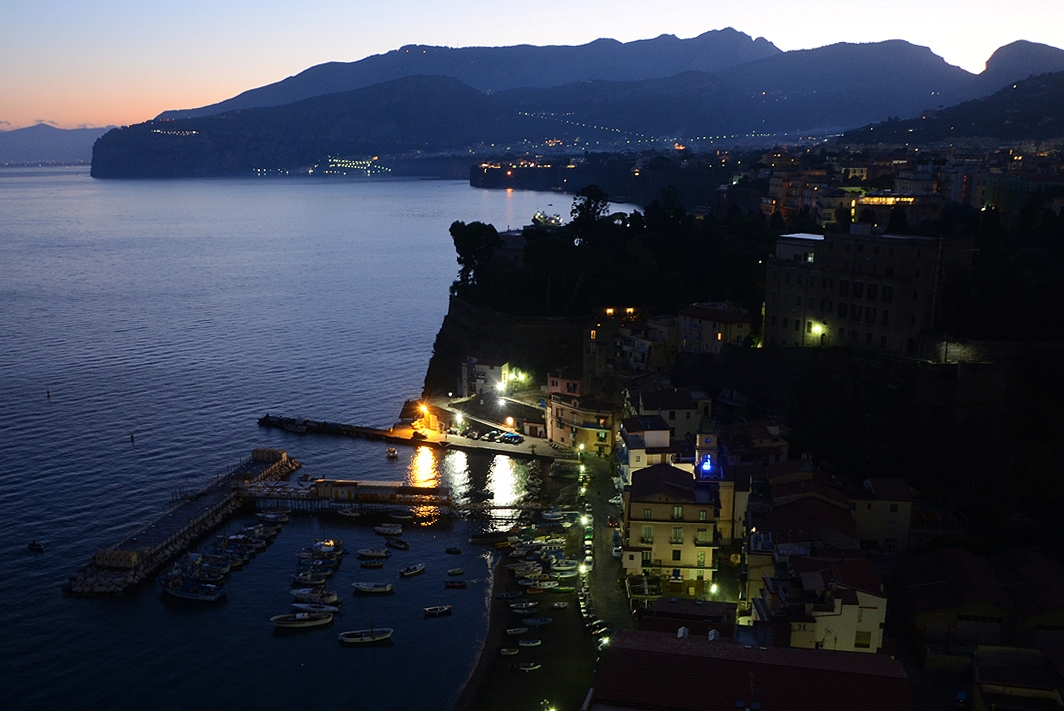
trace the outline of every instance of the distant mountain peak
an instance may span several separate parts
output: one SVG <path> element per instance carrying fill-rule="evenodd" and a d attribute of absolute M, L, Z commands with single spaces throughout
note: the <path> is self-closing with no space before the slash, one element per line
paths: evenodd
<path fill-rule="evenodd" d="M 985 73 L 1006 73 L 1027 72 L 1024 76 L 1064 70 L 1064 50 L 1049 45 L 1023 40 L 1019 40 L 998 48 L 986 62 Z"/>

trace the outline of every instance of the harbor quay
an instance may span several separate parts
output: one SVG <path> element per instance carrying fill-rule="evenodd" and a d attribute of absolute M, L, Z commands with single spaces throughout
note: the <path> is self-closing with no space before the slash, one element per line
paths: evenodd
<path fill-rule="evenodd" d="M 437 449 L 453 449 L 475 452 L 485 452 L 527 459 L 537 459 L 551 462 L 566 455 L 550 447 L 546 440 L 536 437 L 525 437 L 526 441 L 519 444 L 512 444 L 472 439 L 430 428 L 401 423 L 387 429 L 369 427 L 267 414 L 257 421 L 260 426 L 270 428 L 280 428 L 296 434 L 323 434 L 367 439 L 414 447 L 425 446 Z M 441 405 L 424 405 L 426 412 L 437 416 L 435 421 L 452 418 L 460 413 Z M 485 425 L 505 430 L 505 425 L 483 421 Z"/>
<path fill-rule="evenodd" d="M 179 497 L 170 509 L 111 547 L 98 551 L 89 563 L 70 578 L 63 588 L 65 594 L 77 596 L 117 595 L 137 586 L 173 559 L 187 551 L 188 547 L 225 521 L 247 502 L 241 494 L 243 488 L 252 483 L 283 479 L 302 466 L 282 449 L 255 449 L 249 459 L 219 475 L 197 492 Z"/>

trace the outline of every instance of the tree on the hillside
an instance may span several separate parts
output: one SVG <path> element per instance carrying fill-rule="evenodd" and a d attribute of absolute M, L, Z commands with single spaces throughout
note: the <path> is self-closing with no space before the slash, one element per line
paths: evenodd
<path fill-rule="evenodd" d="M 608 214 L 609 206 L 609 200 L 605 192 L 595 185 L 589 185 L 576 192 L 571 211 L 572 224 L 577 235 L 590 233 L 597 222 Z"/>
<path fill-rule="evenodd" d="M 458 279 L 459 284 L 464 285 L 477 284 L 477 271 L 484 268 L 493 258 L 495 249 L 501 246 L 501 240 L 494 226 L 478 222 L 466 223 L 459 221 L 454 221 L 449 230 L 454 242 L 460 269 Z"/>

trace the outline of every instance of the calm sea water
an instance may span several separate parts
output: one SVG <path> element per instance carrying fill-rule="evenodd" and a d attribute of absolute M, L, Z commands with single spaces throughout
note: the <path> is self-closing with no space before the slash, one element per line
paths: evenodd
<path fill-rule="evenodd" d="M 97 551 L 115 542 L 165 509 L 174 490 L 198 486 L 260 446 L 284 448 L 315 476 L 420 481 L 440 480 L 457 488 L 486 485 L 518 494 L 527 471 L 508 458 L 405 450 L 398 462 L 386 461 L 382 443 L 300 436 L 256 427 L 256 418 L 267 412 L 380 426 L 392 424 L 404 399 L 418 395 L 457 266 L 447 228 L 454 219 L 491 221 L 501 229 L 526 223 L 537 209 L 565 213 L 569 199 L 553 194 L 485 191 L 456 182 L 230 180 L 94 182 L 85 169 L 0 169 L 0 441 L 4 455 L 0 493 L 1 540 L 0 681 L 5 708 L 314 708 L 447 709 L 469 671 L 486 626 L 488 560 L 464 541 L 476 522 L 456 521 L 407 534 L 412 546 L 371 577 L 349 559 L 335 580 L 347 612 L 331 629 L 276 636 L 268 617 L 286 611 L 294 552 L 318 535 L 340 536 L 352 549 L 379 542 L 368 527 L 308 517 L 294 518 L 271 548 L 230 579 L 228 600 L 218 606 L 174 605 L 151 587 L 124 598 L 88 600 L 61 597 L 60 586 Z M 393 579 L 398 566 L 426 561 L 430 572 L 402 583 L 392 598 L 355 599 L 349 587 L 354 580 Z M 394 645 L 370 649 L 340 648 L 335 633 L 369 625 L 395 627 Z M 460 565 L 474 582 L 468 590 L 442 590 L 443 569 Z M 453 602 L 454 617 L 424 620 L 423 606 Z M 44 554 L 28 553 L 25 543 L 38 537 L 50 542 Z M 463 545 L 460 558 L 442 553 L 448 545 Z"/>

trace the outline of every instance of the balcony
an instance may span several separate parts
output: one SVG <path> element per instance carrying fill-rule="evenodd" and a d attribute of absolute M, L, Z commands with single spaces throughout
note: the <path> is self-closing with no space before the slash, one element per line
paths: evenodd
<path fill-rule="evenodd" d="M 670 545 L 682 545 L 684 541 L 682 536 L 677 537 L 675 536 L 670 538 Z"/>
<path fill-rule="evenodd" d="M 653 536 L 641 536 L 639 540 L 640 540 L 640 543 L 648 544 L 652 544 L 654 539 L 653 540 Z"/>
<path fill-rule="evenodd" d="M 723 540 L 719 531 L 715 531 L 709 536 L 700 536 L 696 534 L 694 538 L 694 545 L 697 547 L 706 547 L 713 548 L 720 547 Z"/>

